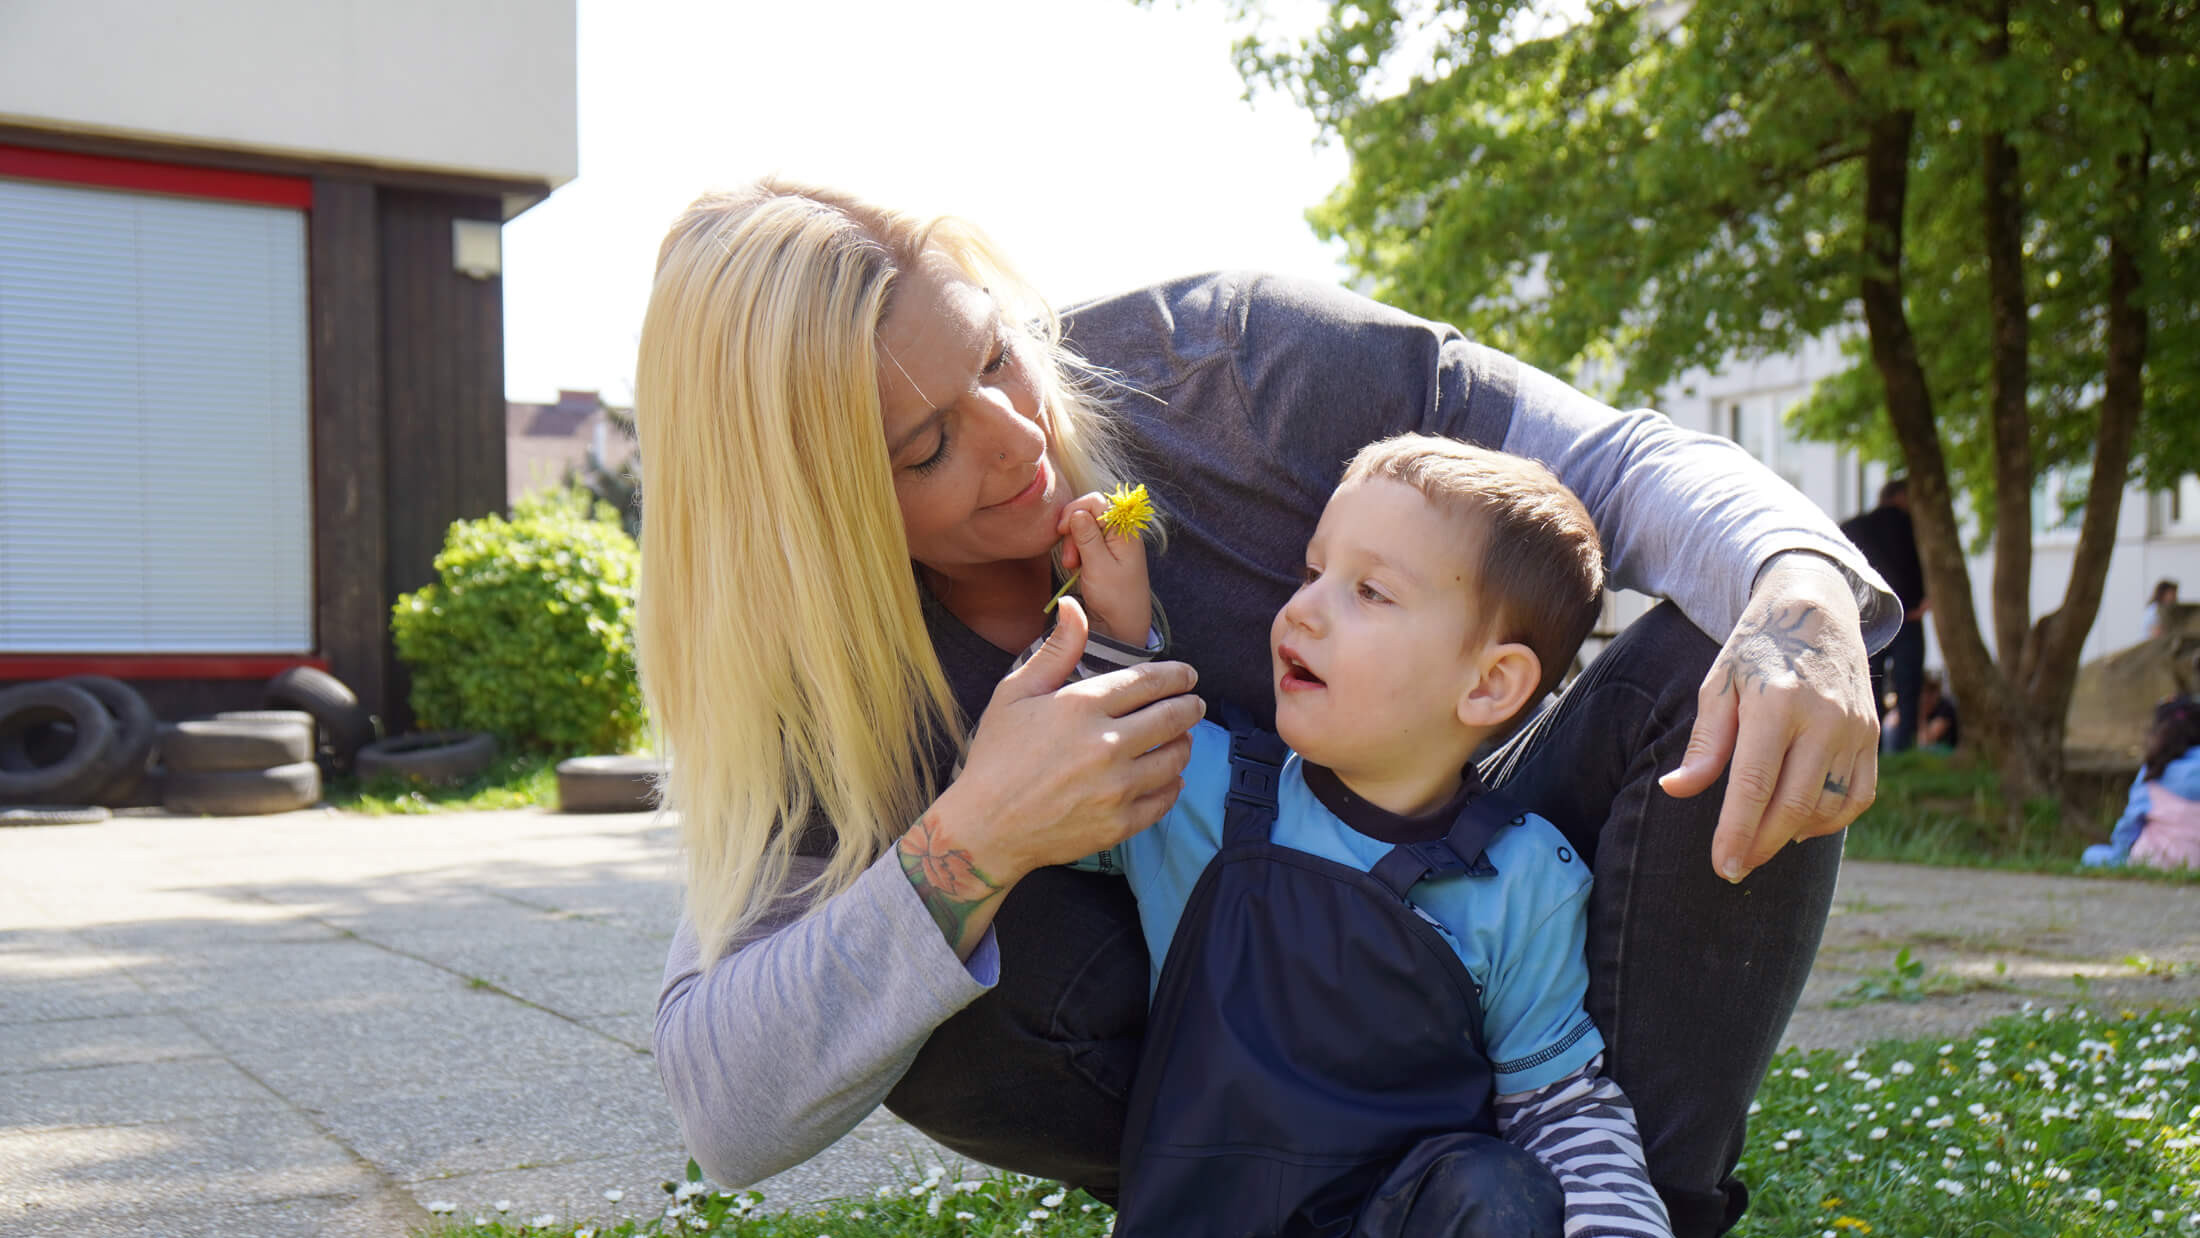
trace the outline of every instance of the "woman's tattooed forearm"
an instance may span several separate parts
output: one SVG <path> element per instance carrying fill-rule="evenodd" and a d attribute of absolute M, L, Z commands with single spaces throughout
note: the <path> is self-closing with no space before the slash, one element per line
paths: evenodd
<path fill-rule="evenodd" d="M 1726 676 L 1719 690 L 1738 694 L 1753 684 L 1761 694 L 1770 679 L 1782 672 L 1797 679 L 1803 677 L 1805 658 L 1824 653 L 1822 646 L 1803 634 L 1816 612 L 1812 606 L 1800 603 L 1771 609 L 1761 616 L 1744 618 L 1714 669 L 1724 669 Z"/>
<path fill-rule="evenodd" d="M 898 850 L 901 866 L 928 911 L 952 946 L 960 948 L 968 922 L 978 907 L 1001 889 L 977 868 L 966 851 L 945 846 L 938 836 L 936 824 L 927 817 L 901 838 Z"/>

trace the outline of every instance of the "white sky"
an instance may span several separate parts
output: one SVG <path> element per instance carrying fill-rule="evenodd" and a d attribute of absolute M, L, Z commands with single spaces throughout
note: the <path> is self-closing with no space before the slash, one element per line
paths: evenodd
<path fill-rule="evenodd" d="M 549 401 L 559 388 L 598 389 L 615 403 L 630 400 L 635 344 L 657 245 L 673 218 L 695 195 L 776 171 L 846 188 L 903 209 L 961 214 L 986 228 L 1056 304 L 1193 271 L 1240 266 L 1340 279 L 1332 248 L 1316 240 L 1302 216 L 1345 176 L 1346 160 L 1339 147 L 1314 148 L 1312 121 L 1272 91 L 1247 104 L 1219 0 L 1137 7 L 1128 0 L 578 0 L 579 177 L 506 227 L 504 257 L 507 392 L 512 400 Z"/>

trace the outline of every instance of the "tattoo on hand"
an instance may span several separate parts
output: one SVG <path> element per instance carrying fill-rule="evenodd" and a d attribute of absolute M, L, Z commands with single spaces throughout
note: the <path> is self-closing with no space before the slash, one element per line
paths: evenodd
<path fill-rule="evenodd" d="M 966 851 L 947 847 L 937 838 L 937 826 L 929 819 L 920 819 L 915 828 L 902 838 L 898 847 L 901 866 L 924 905 L 952 946 L 960 947 L 967 923 L 978 907 L 1001 889 L 976 867 Z"/>
<path fill-rule="evenodd" d="M 1814 613 L 1812 606 L 1800 603 L 1778 608 L 1754 620 L 1746 618 L 1713 668 L 1726 670 L 1726 677 L 1719 691 L 1738 693 L 1754 683 L 1760 695 L 1775 674 L 1781 672 L 1802 678 L 1805 656 L 1823 653 L 1821 646 L 1802 634 Z"/>

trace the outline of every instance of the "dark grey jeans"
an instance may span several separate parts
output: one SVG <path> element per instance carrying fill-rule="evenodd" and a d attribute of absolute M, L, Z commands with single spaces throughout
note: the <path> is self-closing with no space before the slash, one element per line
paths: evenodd
<path fill-rule="evenodd" d="M 1653 1179 L 1668 1205 L 1679 1238 L 1721 1234 L 1741 1216 L 1748 1193 L 1731 1174 L 1743 1144 L 1747 1109 L 1809 973 L 1830 905 L 1842 847 L 1838 835 L 1791 847 L 1736 887 L 1713 874 L 1709 851 L 1725 780 L 1692 800 L 1672 800 L 1655 785 L 1658 775 L 1678 766 L 1695 716 L 1695 694 L 1718 649 L 1671 606 L 1660 606 L 1628 628 L 1548 710 L 1484 764 L 1486 776 L 1564 831 L 1595 872 L 1588 937 L 1589 1011 L 1608 1042 L 1607 1071 L 1637 1106 Z M 889 1108 L 950 1147 L 983 1162 L 1072 1183 L 1112 1199 L 1125 1105 L 1145 1020 L 1147 962 L 1133 902 L 1120 878 L 1049 868 L 1020 882 L 997 916 L 1002 982 L 938 1029 L 888 1100 Z"/>

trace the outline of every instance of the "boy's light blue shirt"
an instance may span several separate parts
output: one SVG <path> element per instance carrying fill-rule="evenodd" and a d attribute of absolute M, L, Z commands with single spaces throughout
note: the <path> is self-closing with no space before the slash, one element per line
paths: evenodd
<path fill-rule="evenodd" d="M 1446 937 L 1482 991 L 1485 1037 L 1499 1093 L 1526 1092 L 1577 1072 L 1605 1047 L 1583 1007 L 1587 983 L 1585 947 L 1589 871 L 1552 824 L 1530 813 L 1522 825 L 1501 830 L 1486 852 L 1496 877 L 1448 876 L 1416 885 L 1412 901 Z M 1222 845 L 1222 816 L 1229 779 L 1229 732 L 1204 721 L 1194 728 L 1183 793 L 1161 822 L 1077 867 L 1126 873 L 1136 897 L 1156 984 L 1184 907 L 1201 873 Z M 1304 760 L 1292 752 L 1281 774 L 1274 842 L 1368 872 L 1393 846 L 1353 830 L 1326 807 L 1306 784 Z"/>

